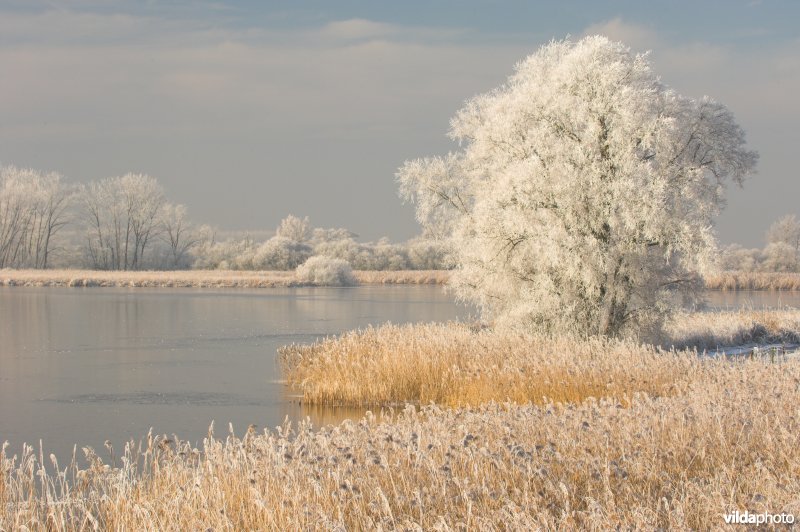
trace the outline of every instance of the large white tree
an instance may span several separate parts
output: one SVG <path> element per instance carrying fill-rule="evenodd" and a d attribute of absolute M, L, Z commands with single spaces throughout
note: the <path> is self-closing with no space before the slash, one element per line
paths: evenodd
<path fill-rule="evenodd" d="M 727 108 L 709 98 L 686 99 L 663 84 L 651 69 L 646 55 L 633 54 L 625 45 L 594 35 L 578 41 L 551 42 L 517 65 L 515 73 L 499 88 L 469 100 L 451 121 L 450 136 L 461 144 L 460 152 L 408 162 L 397 172 L 402 196 L 416 204 L 418 218 L 428 233 L 450 239 L 459 264 L 451 282 L 459 296 L 476 304 L 497 324 L 565 334 L 615 336 L 641 333 L 659 326 L 680 295 L 689 295 L 693 280 L 710 265 L 715 243 L 711 220 L 722 205 L 725 181 L 741 182 L 754 169 L 758 154 L 746 148 L 744 134 Z"/>

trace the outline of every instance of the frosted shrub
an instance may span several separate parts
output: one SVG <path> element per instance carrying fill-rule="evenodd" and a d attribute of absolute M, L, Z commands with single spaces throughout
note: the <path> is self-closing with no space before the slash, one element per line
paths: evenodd
<path fill-rule="evenodd" d="M 719 263 L 719 268 L 724 271 L 742 271 L 751 272 L 756 270 L 759 266 L 761 258 L 761 251 L 758 249 L 747 249 L 737 244 L 732 244 L 720 250 Z"/>
<path fill-rule="evenodd" d="M 408 251 L 406 247 L 400 244 L 391 244 L 387 238 L 381 238 L 376 245 L 371 247 L 372 255 L 372 260 L 369 268 L 362 269 L 381 270 L 405 270 L 410 268 L 410 262 L 408 256 Z"/>
<path fill-rule="evenodd" d="M 328 242 L 335 242 L 343 240 L 351 240 L 359 236 L 358 235 L 344 228 L 314 228 L 312 232 L 311 241 L 312 245 L 317 245 Z"/>
<path fill-rule="evenodd" d="M 380 240 L 376 243 L 359 243 L 350 238 L 331 241 L 324 241 L 315 246 L 314 254 L 344 260 L 350 263 L 355 270 L 403 270 L 411 268 L 408 251 L 404 245 L 391 243 L 385 238 Z"/>
<path fill-rule="evenodd" d="M 299 281 L 324 286 L 352 286 L 357 284 L 357 281 L 353 274 L 350 264 L 344 260 L 321 256 L 315 256 L 310 258 L 296 270 L 296 276 Z"/>
<path fill-rule="evenodd" d="M 253 265 L 254 269 L 266 270 L 280 270 L 285 271 L 294 269 L 299 265 L 306 261 L 311 255 L 311 250 L 310 246 L 289 238 L 281 236 L 275 236 L 264 243 L 256 249 L 253 259 Z"/>
<path fill-rule="evenodd" d="M 315 246 L 314 251 L 315 255 L 344 260 L 356 269 L 366 269 L 361 266 L 370 262 L 371 260 L 370 254 L 364 245 L 358 243 L 351 238 L 329 241 L 324 241 Z"/>
<path fill-rule="evenodd" d="M 194 258 L 193 269 L 250 269 L 245 267 L 248 263 L 252 264 L 252 259 L 247 259 L 253 255 L 252 244 L 248 239 L 243 240 L 230 240 L 222 242 L 214 242 L 208 241 L 203 243 L 193 250 L 192 254 Z"/>
<path fill-rule="evenodd" d="M 455 261 L 452 251 L 448 245 L 443 241 L 421 238 L 408 241 L 407 245 L 409 261 L 411 269 L 418 270 L 443 270 L 455 268 Z"/>

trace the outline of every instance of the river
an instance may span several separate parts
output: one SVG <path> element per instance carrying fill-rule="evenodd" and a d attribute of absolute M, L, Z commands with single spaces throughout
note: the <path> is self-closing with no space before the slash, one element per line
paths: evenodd
<path fill-rule="evenodd" d="M 278 347 L 292 343 L 303 343 L 369 325 L 465 319 L 471 310 L 458 304 L 437 285 L 404 285 L 343 288 L 231 289 L 106 288 L 0 288 L 0 442 L 9 441 L 11 453 L 19 453 L 23 442 L 44 446 L 45 456 L 52 451 L 62 463 L 71 456 L 73 444 L 91 446 L 104 456 L 103 441 L 110 440 L 118 453 L 125 441 L 142 438 L 152 426 L 155 434 L 173 434 L 196 443 L 201 441 L 213 419 L 219 436 L 226 434 L 229 422 L 240 435 L 251 424 L 272 429 L 287 417 L 294 421 L 308 416 L 318 425 L 362 414 L 357 410 L 303 407 L 282 382 L 275 355 Z M 709 309 L 800 306 L 800 292 L 714 292 L 709 294 Z"/>

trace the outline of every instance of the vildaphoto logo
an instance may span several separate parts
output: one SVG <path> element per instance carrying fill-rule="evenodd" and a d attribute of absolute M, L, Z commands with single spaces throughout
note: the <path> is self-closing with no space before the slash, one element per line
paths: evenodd
<path fill-rule="evenodd" d="M 726 524 L 753 524 L 757 525 L 766 524 L 792 524 L 796 521 L 793 514 L 783 513 L 777 514 L 765 513 L 751 513 L 747 511 L 741 512 L 737 511 L 723 515 Z"/>

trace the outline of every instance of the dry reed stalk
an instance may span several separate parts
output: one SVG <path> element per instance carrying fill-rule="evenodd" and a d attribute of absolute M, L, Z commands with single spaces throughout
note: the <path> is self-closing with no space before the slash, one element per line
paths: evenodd
<path fill-rule="evenodd" d="M 202 448 L 151 437 L 140 446 L 128 447 L 119 468 L 109 468 L 90 451 L 88 467 L 67 466 L 57 473 L 29 448 L 19 458 L 0 453 L 6 497 L 0 516 L 0 529 L 66 530 L 93 529 L 159 530 L 386 529 L 546 529 L 551 530 L 662 529 L 724 529 L 723 513 L 734 511 L 800 513 L 800 363 L 782 363 L 708 361 L 670 397 L 632 396 L 628 409 L 615 400 L 588 400 L 580 404 L 505 405 L 489 404 L 474 409 L 410 408 L 390 419 L 372 416 L 314 432 L 306 423 L 295 429 L 206 440 Z"/>
<path fill-rule="evenodd" d="M 430 270 L 368 271 L 353 271 L 360 284 L 447 284 L 450 276 L 451 272 L 447 270 Z"/>

